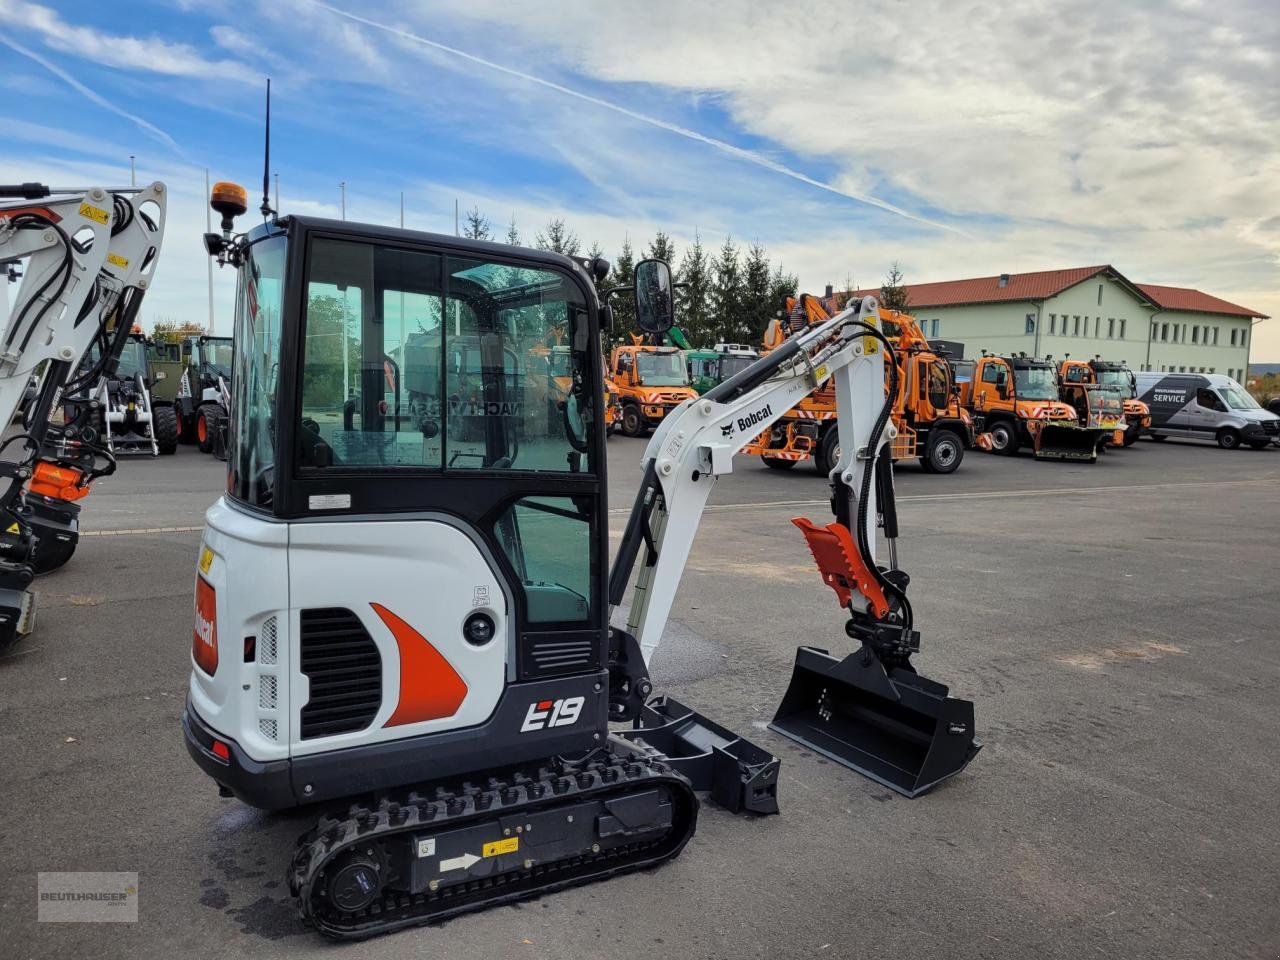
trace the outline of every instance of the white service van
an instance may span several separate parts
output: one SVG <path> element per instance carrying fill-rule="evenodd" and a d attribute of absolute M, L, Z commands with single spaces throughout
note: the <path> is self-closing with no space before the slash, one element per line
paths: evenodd
<path fill-rule="evenodd" d="M 1223 449 L 1235 449 L 1245 443 L 1255 449 L 1262 449 L 1280 438 L 1280 416 L 1263 409 L 1251 395 L 1232 378 L 1219 374 L 1183 374 L 1148 372 L 1136 372 L 1137 398 L 1149 406 L 1152 419 L 1149 434 L 1153 439 L 1162 440 L 1169 437 L 1215 440 Z"/>

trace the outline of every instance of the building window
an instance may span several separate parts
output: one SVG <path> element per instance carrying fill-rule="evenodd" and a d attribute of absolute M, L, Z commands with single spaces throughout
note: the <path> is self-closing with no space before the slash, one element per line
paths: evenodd
<path fill-rule="evenodd" d="M 1098 285 L 1097 298 L 1097 304 L 1101 306 L 1102 300 L 1103 290 L 1103 286 L 1101 283 Z"/>
<path fill-rule="evenodd" d="M 931 329 L 932 337 L 936 339 L 939 335 L 940 327 L 940 318 L 934 318 L 931 322 Z"/>
<path fill-rule="evenodd" d="M 1216 373 L 1216 367 L 1211 366 L 1208 372 L 1211 374 Z"/>
<path fill-rule="evenodd" d="M 1074 337 L 1080 337 L 1081 333 L 1081 317 L 1077 314 L 1074 318 Z"/>
<path fill-rule="evenodd" d="M 1169 336 L 1169 323 L 1161 323 L 1161 338 L 1162 342 L 1168 342 Z"/>
<path fill-rule="evenodd" d="M 1237 336 L 1237 331 L 1232 328 L 1231 333 L 1230 346 L 1236 346 Z"/>
<path fill-rule="evenodd" d="M 1119 337 L 1121 339 L 1125 339 L 1126 318 L 1120 318 Z"/>
<path fill-rule="evenodd" d="M 1215 325 L 1213 328 L 1213 343 L 1215 346 L 1218 345 L 1219 339 L 1219 326 Z"/>
<path fill-rule="evenodd" d="M 1249 330 L 1247 328 L 1242 330 L 1241 331 L 1241 346 L 1247 346 L 1247 343 Z"/>
<path fill-rule="evenodd" d="M 1035 333 L 1035 314 L 1027 314 L 1025 318 L 1025 331 L 1027 335 L 1031 335 Z"/>
<path fill-rule="evenodd" d="M 1116 330 L 1115 325 L 1115 318 L 1108 318 L 1108 339 L 1114 339 Z"/>
<path fill-rule="evenodd" d="M 1056 314 L 1050 313 L 1050 331 L 1049 329 L 1050 336 L 1056 334 Z"/>
<path fill-rule="evenodd" d="M 1198 325 L 1192 326 L 1192 344 L 1199 344 L 1199 331 L 1200 329 Z"/>
<path fill-rule="evenodd" d="M 1094 332 L 1094 337 L 1095 339 L 1100 337 L 1100 329 L 1101 319 L 1100 315 L 1095 317 Z"/>

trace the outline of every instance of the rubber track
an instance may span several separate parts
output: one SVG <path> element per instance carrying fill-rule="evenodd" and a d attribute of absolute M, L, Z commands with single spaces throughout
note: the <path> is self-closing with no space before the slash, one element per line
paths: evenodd
<path fill-rule="evenodd" d="M 659 760 L 603 751 L 600 758 L 574 765 L 510 771 L 479 786 L 465 781 L 452 789 L 439 786 L 383 796 L 376 804 L 353 805 L 344 817 L 323 817 L 314 829 L 299 838 L 288 880 L 301 919 L 329 938 L 355 941 L 408 927 L 441 921 L 459 914 L 527 898 L 656 865 L 677 855 L 695 831 L 698 801 L 687 780 Z M 317 896 L 316 880 L 328 862 L 354 845 L 392 840 L 396 834 L 443 830 L 521 811 L 540 811 L 564 803 L 625 794 L 654 786 L 667 786 L 676 805 L 671 832 L 662 838 L 621 845 L 615 848 L 443 887 L 437 892 L 408 893 L 389 891 L 368 907 L 352 914 L 340 911 Z"/>

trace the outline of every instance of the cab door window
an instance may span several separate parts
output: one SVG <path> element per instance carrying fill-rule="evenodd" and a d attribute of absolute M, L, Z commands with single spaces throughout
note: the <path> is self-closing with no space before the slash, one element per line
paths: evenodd
<path fill-rule="evenodd" d="M 1196 394 L 1196 400 L 1198 405 L 1204 409 L 1215 411 L 1225 411 L 1225 406 L 1216 393 L 1212 389 L 1204 388 L 1198 388 Z"/>

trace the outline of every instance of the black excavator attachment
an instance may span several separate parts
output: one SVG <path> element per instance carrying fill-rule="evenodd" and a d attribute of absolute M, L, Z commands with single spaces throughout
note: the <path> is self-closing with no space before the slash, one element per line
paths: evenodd
<path fill-rule="evenodd" d="M 947 687 L 918 675 L 908 666 L 888 669 L 869 645 L 841 659 L 813 647 L 799 647 L 791 682 L 770 728 L 908 797 L 916 797 L 963 769 L 982 747 L 974 736 L 974 707 L 970 701 L 949 697 Z"/>
<path fill-rule="evenodd" d="M 619 731 L 616 736 L 649 750 L 665 764 L 685 776 L 696 791 L 707 792 L 715 803 L 733 813 L 778 814 L 777 789 L 781 761 L 766 751 L 668 696 L 659 696 L 643 707 L 631 730 Z"/>
<path fill-rule="evenodd" d="M 849 613 L 845 633 L 862 643 L 859 650 L 842 658 L 813 647 L 799 647 L 792 678 L 770 728 L 906 796 L 914 798 L 963 769 L 982 747 L 974 735 L 973 703 L 948 696 L 948 687 L 918 675 L 909 660 L 919 649 L 920 637 L 904 614 L 909 577 L 903 571 L 870 567 L 848 526 L 839 521 L 822 528 L 802 518 L 795 518 L 823 578 Z M 887 466 L 879 482 L 886 536 L 896 537 L 897 523 Z M 853 600 L 856 595 L 867 598 L 867 613 L 856 611 Z"/>

